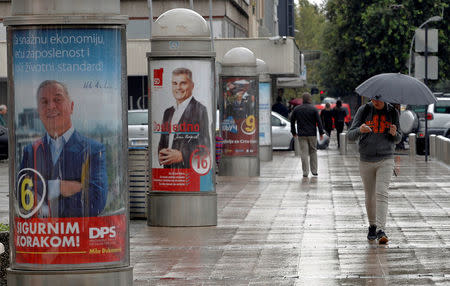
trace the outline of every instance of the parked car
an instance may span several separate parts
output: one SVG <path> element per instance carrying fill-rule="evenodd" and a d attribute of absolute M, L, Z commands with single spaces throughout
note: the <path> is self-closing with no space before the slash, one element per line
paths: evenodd
<path fill-rule="evenodd" d="M 406 105 L 406 110 L 401 113 L 400 120 L 400 127 L 403 133 L 407 134 L 412 133 L 416 133 L 416 150 L 417 154 L 421 155 L 425 154 L 425 106 Z M 442 135 L 450 139 L 450 94 L 447 96 L 440 95 L 436 96 L 437 102 L 428 106 L 427 114 L 428 124 L 428 134 Z"/>
<path fill-rule="evenodd" d="M 3 160 L 8 158 L 8 129 L 5 127 L 0 125 L 0 160 Z"/>
<path fill-rule="evenodd" d="M 291 124 L 289 120 L 281 115 L 277 113 L 272 111 L 271 114 L 272 136 L 272 149 L 289 150 L 294 150 L 294 141 L 293 137 L 291 133 Z M 317 149 L 326 149 L 329 144 L 329 138 L 325 133 L 321 141 L 318 133 L 317 144 Z"/>
<path fill-rule="evenodd" d="M 140 109 L 138 110 L 128 110 L 128 137 L 129 147 L 134 146 L 148 146 L 148 109 Z"/>

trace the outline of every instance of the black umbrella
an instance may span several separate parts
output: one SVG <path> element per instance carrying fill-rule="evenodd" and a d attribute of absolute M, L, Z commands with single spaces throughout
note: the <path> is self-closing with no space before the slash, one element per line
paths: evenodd
<path fill-rule="evenodd" d="M 423 83 L 416 78 L 398 73 L 383 73 L 372 77 L 360 84 L 355 90 L 359 95 L 373 99 L 375 99 L 390 103 L 417 105 L 425 105 L 427 106 L 437 101 L 430 89 Z M 425 159 L 427 162 L 428 152 L 428 131 L 427 112 L 425 112 Z"/>
<path fill-rule="evenodd" d="M 425 84 L 413 77 L 398 73 L 382 73 L 374 76 L 365 81 L 357 87 L 355 91 L 360 95 L 371 99 L 375 99 L 391 103 L 417 105 L 426 105 L 434 103 L 437 101 L 430 89 Z"/>

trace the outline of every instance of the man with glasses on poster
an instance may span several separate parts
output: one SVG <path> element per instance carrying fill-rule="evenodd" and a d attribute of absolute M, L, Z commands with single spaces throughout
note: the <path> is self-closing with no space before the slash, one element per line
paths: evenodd
<path fill-rule="evenodd" d="M 168 108 L 164 112 L 162 123 L 162 131 L 158 149 L 158 156 L 159 162 L 165 168 L 188 169 L 192 167 L 192 156 L 195 151 L 200 152 L 202 156 L 209 156 L 210 152 L 210 134 L 209 130 L 207 108 L 193 97 L 192 92 L 194 88 L 194 83 L 192 79 L 192 71 L 186 68 L 176 68 L 172 73 L 172 78 L 171 83 L 173 96 L 176 102 L 174 106 Z"/>
<path fill-rule="evenodd" d="M 53 80 L 46 80 L 39 85 L 37 92 L 38 115 L 46 130 L 46 134 L 41 138 L 25 147 L 22 160 L 20 175 L 25 169 L 28 179 L 19 180 L 19 205 L 22 210 L 30 212 L 32 201 L 36 203 L 44 200 L 37 213 L 37 217 L 87 217 L 100 215 L 106 203 L 108 182 L 106 170 L 106 154 L 104 145 L 82 135 L 73 128 L 71 117 L 73 111 L 74 103 L 69 96 L 68 90 L 64 83 Z"/>

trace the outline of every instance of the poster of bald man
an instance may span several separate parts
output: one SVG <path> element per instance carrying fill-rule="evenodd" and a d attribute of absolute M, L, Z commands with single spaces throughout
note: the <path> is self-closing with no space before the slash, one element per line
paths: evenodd
<path fill-rule="evenodd" d="M 213 123 L 212 110 L 214 94 L 212 84 L 213 80 L 210 60 L 159 60 L 151 62 L 152 80 L 151 88 L 152 162 L 152 190 L 165 191 L 213 191 L 213 173 L 212 169 L 213 161 Z"/>
<path fill-rule="evenodd" d="M 14 102 L 13 108 L 15 145 L 14 152 L 14 167 L 15 177 L 14 192 L 14 238 L 15 264 L 46 264 L 51 269 L 61 269 L 65 265 L 81 265 L 87 263 L 108 263 L 124 261 L 126 251 L 127 215 L 126 211 L 127 191 L 122 162 L 126 162 L 126 141 L 123 137 L 122 109 L 124 105 L 122 91 L 125 84 L 123 80 L 124 66 L 122 62 L 122 38 L 124 34 L 121 27 L 76 29 L 63 29 L 45 27 L 41 29 L 18 29 L 11 32 Z"/>

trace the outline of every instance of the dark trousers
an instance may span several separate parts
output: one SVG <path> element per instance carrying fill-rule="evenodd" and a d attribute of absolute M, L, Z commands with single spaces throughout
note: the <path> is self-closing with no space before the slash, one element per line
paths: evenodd
<path fill-rule="evenodd" d="M 340 147 L 340 132 L 341 134 L 344 128 L 344 121 L 339 121 L 335 123 L 336 130 L 337 132 L 337 137 L 338 147 Z"/>

